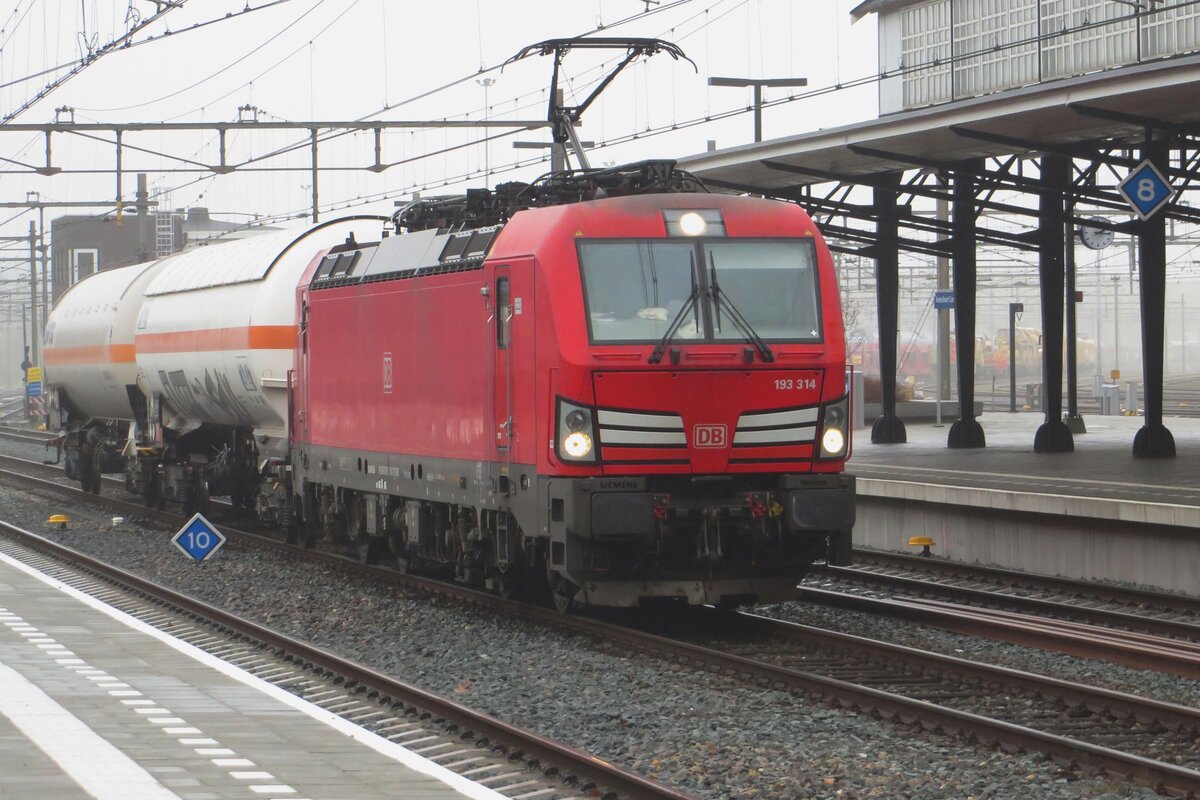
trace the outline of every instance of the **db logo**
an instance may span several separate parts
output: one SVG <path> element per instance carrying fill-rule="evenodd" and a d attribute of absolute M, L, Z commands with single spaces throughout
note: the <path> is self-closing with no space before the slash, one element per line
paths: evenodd
<path fill-rule="evenodd" d="M 391 353 L 383 353 L 383 393 L 388 394 L 392 393 L 393 383 L 393 362 Z"/>
<path fill-rule="evenodd" d="M 698 448 L 718 448 L 725 447 L 727 443 L 727 426 L 719 424 L 698 424 L 693 427 L 693 445 Z"/>

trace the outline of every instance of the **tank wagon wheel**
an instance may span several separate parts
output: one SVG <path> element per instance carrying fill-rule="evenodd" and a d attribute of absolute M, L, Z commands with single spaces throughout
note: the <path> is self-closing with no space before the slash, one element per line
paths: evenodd
<path fill-rule="evenodd" d="M 236 513 L 247 515 L 252 514 L 255 510 L 255 495 L 251 492 L 245 493 L 235 492 L 230 494 L 230 502 L 231 506 Z"/>
<path fill-rule="evenodd" d="M 160 486 L 156 476 L 151 476 L 144 486 L 144 490 L 141 492 L 143 505 L 150 509 L 162 510 L 163 505 L 161 495 Z"/>
<path fill-rule="evenodd" d="M 209 497 L 206 484 L 202 482 L 198 485 L 194 485 L 188 481 L 180 485 L 180 492 L 179 501 L 184 515 L 189 516 L 198 513 L 206 513 L 210 511 L 209 504 Z"/>
<path fill-rule="evenodd" d="M 94 453 L 82 453 L 78 465 L 78 472 L 81 490 L 93 494 L 100 494 L 102 476 L 99 470 Z"/>

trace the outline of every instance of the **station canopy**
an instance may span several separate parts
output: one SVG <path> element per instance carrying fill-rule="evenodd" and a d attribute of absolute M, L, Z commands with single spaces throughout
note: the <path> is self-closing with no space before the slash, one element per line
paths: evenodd
<path fill-rule="evenodd" d="M 849 183 L 868 175 L 911 169 L 929 162 L 944 164 L 979 158 L 1000 157 L 1052 147 L 1059 148 L 1124 140 L 1130 148 L 1139 146 L 1149 128 L 1200 137 L 1200 56 L 1192 55 L 1035 85 L 986 96 L 890 115 L 869 121 L 685 157 L 678 164 L 712 186 L 775 195 L 793 187 L 837 180 Z M 975 131 L 992 140 L 969 135 Z"/>

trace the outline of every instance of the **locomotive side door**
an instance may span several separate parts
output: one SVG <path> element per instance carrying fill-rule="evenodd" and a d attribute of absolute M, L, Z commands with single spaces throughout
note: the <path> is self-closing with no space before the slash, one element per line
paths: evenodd
<path fill-rule="evenodd" d="M 494 301 L 492 309 L 492 339 L 494 346 L 494 365 L 491 391 L 493 458 L 498 462 L 511 463 L 521 448 L 519 441 L 522 424 L 527 415 L 521 408 L 530 404 L 524 396 L 529 390 L 526 385 L 533 373 L 534 346 L 533 303 L 533 272 L 531 260 L 522 260 L 496 266 L 491 290 Z"/>
<path fill-rule="evenodd" d="M 511 409 L 512 392 L 511 371 L 511 340 L 513 312 L 512 271 L 508 264 L 496 267 L 493 291 L 494 303 L 493 307 L 494 377 L 492 388 L 492 424 L 494 448 L 493 455 L 497 460 L 509 461 L 512 440 L 513 424 Z"/>

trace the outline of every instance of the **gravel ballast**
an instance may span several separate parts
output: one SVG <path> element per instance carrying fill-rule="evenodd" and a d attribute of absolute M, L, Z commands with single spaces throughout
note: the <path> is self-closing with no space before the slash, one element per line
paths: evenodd
<path fill-rule="evenodd" d="M 173 532 L 129 519 L 114 528 L 111 513 L 69 507 L 56 497 L 0 486 L 0 517 L 241 615 L 365 663 L 415 684 L 705 798 L 1051 798 L 1151 798 L 1154 791 L 1099 777 L 1076 777 L 1037 756 L 1012 754 L 826 706 L 785 693 L 746 686 L 733 679 L 626 652 L 605 642 L 504 618 L 459 603 L 399 587 L 387 587 L 324 565 L 302 562 L 251 547 L 229 547 L 207 563 L 191 564 L 168 541 Z M 933 631 L 909 624 L 787 603 L 769 612 L 803 622 L 991 661 L 1068 677 L 1060 663 L 1090 670 L 1088 679 L 1108 686 L 1124 668 Z M 1197 690 L 1193 682 L 1154 675 L 1162 691 L 1178 701 Z M 73 517 L 67 532 L 50 531 L 44 520 L 57 510 Z M 874 624 L 891 635 L 867 631 Z"/>

